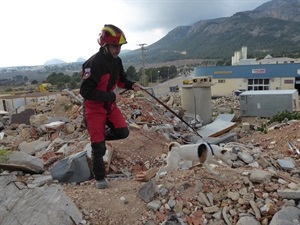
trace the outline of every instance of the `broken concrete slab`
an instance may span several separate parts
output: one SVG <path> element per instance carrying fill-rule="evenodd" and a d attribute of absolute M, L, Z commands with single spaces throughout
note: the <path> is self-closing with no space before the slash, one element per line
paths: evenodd
<path fill-rule="evenodd" d="M 78 183 L 89 180 L 93 177 L 92 176 L 88 163 L 87 158 L 87 151 L 83 151 L 78 153 L 74 154 L 55 163 L 53 167 L 50 170 L 53 179 L 58 180 L 59 182 L 74 183 L 72 182 Z"/>
<path fill-rule="evenodd" d="M 66 196 L 61 186 L 57 185 L 53 186 L 49 186 L 31 189 L 24 187 L 26 188 L 20 190 L 13 182 L 17 182 L 17 178 L 13 175 L 0 177 L 0 199 L 1 203 L 0 208 L 0 225 L 9 225 L 13 224 L 18 225 L 27 225 L 38 224 L 42 225 L 59 224 L 71 225 L 78 224 L 82 221 L 82 214 L 70 198 Z"/>
<path fill-rule="evenodd" d="M 0 163 L 0 168 L 5 169 L 11 171 L 17 171 L 17 170 L 30 173 L 42 173 L 45 171 L 44 168 L 44 164 L 42 160 L 36 157 L 30 155 L 24 152 L 14 151 L 12 151 L 7 154 L 7 159 L 2 160 Z"/>
<path fill-rule="evenodd" d="M 35 140 L 31 142 L 28 142 L 24 141 L 19 144 L 18 149 L 19 150 L 28 154 L 33 155 L 38 152 L 44 150 L 48 147 L 51 142 L 49 141 Z"/>
<path fill-rule="evenodd" d="M 198 134 L 202 136 L 203 138 L 212 137 L 217 137 L 228 132 L 234 128 L 236 127 L 236 123 L 234 122 L 227 121 L 223 119 L 221 118 L 223 117 L 217 117 L 213 122 L 204 126 L 197 130 Z"/>

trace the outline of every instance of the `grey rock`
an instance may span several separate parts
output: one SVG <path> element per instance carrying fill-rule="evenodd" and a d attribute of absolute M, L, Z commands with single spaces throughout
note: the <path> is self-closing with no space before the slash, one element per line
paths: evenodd
<path fill-rule="evenodd" d="M 144 201 L 147 203 L 148 203 L 153 200 L 154 196 L 155 196 L 156 188 L 157 187 L 155 181 L 152 179 L 150 180 L 144 185 L 142 187 L 138 192 L 138 196 Z"/>
<path fill-rule="evenodd" d="M 250 178 L 249 178 L 251 182 L 260 183 L 268 182 L 272 176 L 273 175 L 269 172 L 262 170 L 255 170 L 250 174 Z"/>
<path fill-rule="evenodd" d="M 296 167 L 295 166 L 295 165 L 292 160 L 280 159 L 277 160 L 277 161 L 281 168 L 287 170 L 291 170 Z"/>
<path fill-rule="evenodd" d="M 262 157 L 261 156 L 258 160 L 259 165 L 263 168 L 267 168 L 270 164 L 267 160 L 266 158 Z"/>
<path fill-rule="evenodd" d="M 18 149 L 23 152 L 25 152 L 31 155 L 33 155 L 38 152 L 44 150 L 48 147 L 51 142 L 50 141 L 46 141 L 36 140 L 35 141 L 29 142 L 24 141 L 19 144 Z"/>
<path fill-rule="evenodd" d="M 238 152 L 238 157 L 244 162 L 248 164 L 253 162 L 254 160 L 253 156 L 251 154 L 244 152 Z"/>
<path fill-rule="evenodd" d="M 16 170 L 33 173 L 43 173 L 44 171 L 44 164 L 42 160 L 36 157 L 30 155 L 24 152 L 14 151 L 12 151 L 7 161 L 3 162 L 0 163 L 0 168 L 2 168 L 7 169 L 11 171 Z"/>
<path fill-rule="evenodd" d="M 43 185 L 49 181 L 52 181 L 53 180 L 52 175 L 38 175 L 29 185 L 28 183 L 28 187 L 32 188 L 39 187 L 43 186 Z"/>
<path fill-rule="evenodd" d="M 182 223 L 179 218 L 175 217 L 177 216 L 172 214 L 170 215 L 169 215 L 166 221 L 161 224 L 163 225 L 182 225 Z"/>
<path fill-rule="evenodd" d="M 49 187 L 44 187 L 32 189 L 21 189 L 20 191 L 14 183 L 17 180 L 15 176 L 11 175 L 8 176 L 0 177 L 0 199 L 1 203 L 0 208 L 0 225 L 30 225 L 34 224 L 45 225 L 59 224 L 70 225 L 79 224 L 82 219 L 82 215 L 74 203 L 65 194 L 62 187 L 58 185 Z"/>
<path fill-rule="evenodd" d="M 68 118 L 64 117 L 51 117 L 53 118 L 49 118 L 43 122 L 45 123 L 43 124 L 46 124 L 59 121 L 67 123 L 71 122 L 70 121 Z"/>
<path fill-rule="evenodd" d="M 226 224 L 223 220 L 219 219 L 218 220 L 209 222 L 208 225 L 226 225 Z"/>
<path fill-rule="evenodd" d="M 296 190 L 290 189 L 285 189 L 283 190 L 279 190 L 277 191 L 278 195 L 284 199 L 300 199 L 300 189 Z"/>
<path fill-rule="evenodd" d="M 156 200 L 152 201 L 147 204 L 147 208 L 152 210 L 155 211 L 156 211 L 160 208 L 161 204 L 159 200 Z"/>
<path fill-rule="evenodd" d="M 239 160 L 235 161 L 234 161 L 232 165 L 233 168 L 238 168 L 242 167 L 246 165 L 243 161 Z"/>
<path fill-rule="evenodd" d="M 300 209 L 295 207 L 285 207 L 287 208 L 283 208 L 274 215 L 269 225 L 299 225 L 300 223 L 299 219 L 300 217 Z"/>
<path fill-rule="evenodd" d="M 245 217 L 241 217 L 237 223 L 236 225 L 251 225 L 249 224 L 254 225 L 260 225 L 260 222 L 258 221 L 254 218 L 250 216 L 243 216 Z"/>

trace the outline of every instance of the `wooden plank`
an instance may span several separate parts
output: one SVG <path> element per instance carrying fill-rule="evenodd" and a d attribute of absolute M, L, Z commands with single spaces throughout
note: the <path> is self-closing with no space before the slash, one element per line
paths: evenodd
<path fill-rule="evenodd" d="M 103 158 L 105 164 L 105 168 L 106 174 L 110 174 L 109 173 L 111 162 L 111 160 L 113 155 L 113 151 L 114 151 L 112 146 L 110 144 L 106 144 L 106 148 L 107 150 L 105 156 Z"/>
<path fill-rule="evenodd" d="M 143 171 L 139 173 L 135 176 L 135 180 L 137 181 L 146 182 L 148 181 L 155 176 L 158 170 L 156 167 L 153 167 L 148 170 L 146 171 Z"/>

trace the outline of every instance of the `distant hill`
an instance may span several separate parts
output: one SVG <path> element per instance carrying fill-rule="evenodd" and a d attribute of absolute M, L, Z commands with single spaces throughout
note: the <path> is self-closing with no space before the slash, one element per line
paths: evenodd
<path fill-rule="evenodd" d="M 68 63 L 64 61 L 56 58 L 49 60 L 44 63 L 45 67 L 47 65 L 55 65 L 64 64 Z M 87 60 L 81 57 L 79 58 L 74 62 L 72 63 L 81 63 L 86 61 Z"/>
<path fill-rule="evenodd" d="M 273 0 L 262 5 L 251 11 L 238 12 L 230 17 L 226 17 L 199 21 L 191 26 L 179 26 L 172 30 L 165 36 L 154 44 L 147 46 L 144 59 L 146 64 L 187 59 L 224 59 L 231 60 L 231 56 L 244 45 L 248 48 L 248 57 L 261 58 L 269 54 L 273 56 L 288 56 L 296 58 L 300 57 L 300 0 Z M 137 49 L 126 54 L 122 58 L 124 64 L 128 63 L 139 62 L 141 55 L 141 51 Z"/>
<path fill-rule="evenodd" d="M 85 62 L 87 60 L 81 57 L 77 59 L 76 62 Z"/>
<path fill-rule="evenodd" d="M 62 64 L 67 63 L 65 61 L 58 59 L 54 58 L 54 59 L 49 60 L 44 63 L 44 65 L 51 65 Z"/>
<path fill-rule="evenodd" d="M 132 51 L 133 50 L 123 49 L 122 48 L 120 55 L 128 53 Z"/>

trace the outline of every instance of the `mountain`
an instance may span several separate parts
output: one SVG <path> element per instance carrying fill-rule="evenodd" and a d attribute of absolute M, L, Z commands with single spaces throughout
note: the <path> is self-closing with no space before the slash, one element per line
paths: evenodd
<path fill-rule="evenodd" d="M 132 51 L 133 50 L 123 49 L 122 48 L 120 55 L 128 53 Z"/>
<path fill-rule="evenodd" d="M 251 11 L 238 12 L 230 17 L 226 17 L 199 21 L 190 26 L 180 26 L 175 28 L 160 40 L 153 44 L 148 46 L 144 56 L 145 64 L 150 63 L 163 62 L 186 59 L 222 59 L 231 60 L 232 55 L 243 46 L 248 47 L 248 57 L 261 58 L 269 54 L 273 56 L 281 56 L 300 57 L 300 0 L 273 0 L 265 3 Z M 141 51 L 137 49 L 122 56 L 123 64 L 135 62 L 139 62 L 141 57 Z"/>
<path fill-rule="evenodd" d="M 86 61 L 87 60 L 81 57 L 77 59 L 76 62 L 80 62 L 81 63 Z"/>
<path fill-rule="evenodd" d="M 54 58 L 54 59 L 49 60 L 44 63 L 44 65 L 51 65 L 62 64 L 67 63 L 65 61 L 58 59 Z"/>

